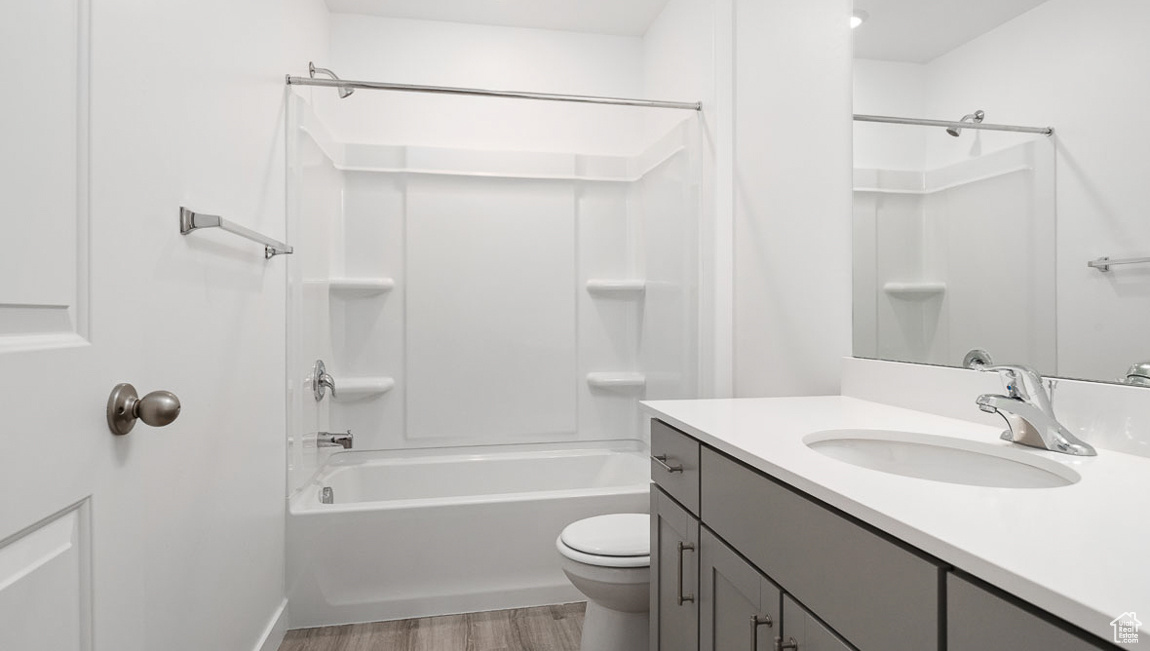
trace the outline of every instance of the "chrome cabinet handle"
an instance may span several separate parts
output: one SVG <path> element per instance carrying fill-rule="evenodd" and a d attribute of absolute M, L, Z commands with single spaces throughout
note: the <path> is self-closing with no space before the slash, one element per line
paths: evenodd
<path fill-rule="evenodd" d="M 683 465 L 672 466 L 667 464 L 668 456 L 664 454 L 665 455 L 653 455 L 649 458 L 670 473 L 684 472 Z"/>
<path fill-rule="evenodd" d="M 166 391 L 154 391 L 140 398 L 134 386 L 128 383 L 122 383 L 115 386 L 109 397 L 106 409 L 107 423 L 113 434 L 120 436 L 128 434 L 133 428 L 138 418 L 153 427 L 163 427 L 174 421 L 179 415 L 181 408 L 180 400 L 173 393 Z"/>
<path fill-rule="evenodd" d="M 758 615 L 752 615 L 750 619 L 751 639 L 751 651 L 758 651 L 758 630 L 760 626 L 773 627 L 773 620 L 769 615 L 765 615 L 761 620 Z"/>
<path fill-rule="evenodd" d="M 678 605 L 682 606 L 685 603 L 689 602 L 694 603 L 694 595 L 684 595 L 683 588 L 683 579 L 684 551 L 695 551 L 695 544 L 679 542 L 677 544 L 678 553 L 677 590 Z"/>
<path fill-rule="evenodd" d="M 797 651 L 799 647 L 798 643 L 794 637 L 790 636 L 787 643 L 784 644 L 781 637 L 776 638 L 776 651 Z"/>

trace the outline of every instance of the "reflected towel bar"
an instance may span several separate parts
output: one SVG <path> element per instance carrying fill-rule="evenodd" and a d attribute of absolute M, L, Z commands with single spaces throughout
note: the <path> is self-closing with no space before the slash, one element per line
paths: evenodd
<path fill-rule="evenodd" d="M 180 234 L 185 235 L 200 228 L 218 228 L 258 243 L 265 246 L 265 258 L 270 259 L 276 255 L 293 253 L 293 247 L 265 236 L 257 232 L 230 222 L 217 215 L 209 215 L 195 212 L 184 207 L 180 207 Z"/>
<path fill-rule="evenodd" d="M 1150 257 L 1119 259 L 1112 259 L 1108 257 L 1102 257 L 1088 262 L 1087 267 L 1098 269 L 1101 272 L 1109 272 L 1112 265 L 1137 264 L 1150 263 Z"/>

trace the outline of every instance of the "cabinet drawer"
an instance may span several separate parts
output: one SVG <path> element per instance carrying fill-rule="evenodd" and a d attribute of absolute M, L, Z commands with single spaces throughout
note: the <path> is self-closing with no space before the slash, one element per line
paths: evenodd
<path fill-rule="evenodd" d="M 706 448 L 702 452 L 701 510 L 704 522 L 789 593 L 861 651 L 929 651 L 940 649 L 940 596 L 944 571 L 939 565 L 859 525 L 759 473 Z"/>
<path fill-rule="evenodd" d="M 699 514 L 699 487 L 700 445 L 698 441 L 657 420 L 651 420 L 651 478 L 672 497 L 687 508 L 692 514 Z"/>
<path fill-rule="evenodd" d="M 947 638 L 949 651 L 1091 651 L 1114 648 L 1100 640 L 1088 639 L 1084 633 L 1071 632 L 1068 625 L 1056 623 L 993 592 L 950 573 L 947 577 Z"/>

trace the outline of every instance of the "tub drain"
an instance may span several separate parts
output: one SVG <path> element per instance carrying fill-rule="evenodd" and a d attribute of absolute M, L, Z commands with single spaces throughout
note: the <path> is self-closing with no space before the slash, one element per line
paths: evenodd
<path fill-rule="evenodd" d="M 334 494 L 332 488 L 324 486 L 321 491 L 320 500 L 322 504 L 333 504 L 334 500 Z"/>

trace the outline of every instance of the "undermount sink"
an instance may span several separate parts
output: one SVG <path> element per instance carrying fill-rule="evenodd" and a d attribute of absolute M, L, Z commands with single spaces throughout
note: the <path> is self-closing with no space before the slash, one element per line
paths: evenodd
<path fill-rule="evenodd" d="M 808 435 L 802 440 L 809 448 L 829 457 L 864 468 L 920 479 L 977 486 L 1011 488 L 1051 488 L 1074 484 L 1081 478 L 1075 471 L 1054 461 L 1020 449 L 950 437 L 909 432 L 858 429 L 821 431 Z"/>

